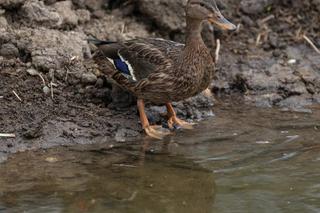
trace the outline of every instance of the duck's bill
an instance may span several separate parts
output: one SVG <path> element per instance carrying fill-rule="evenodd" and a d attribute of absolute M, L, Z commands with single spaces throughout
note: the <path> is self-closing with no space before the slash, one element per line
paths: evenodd
<path fill-rule="evenodd" d="M 210 23 L 215 25 L 223 30 L 228 30 L 233 31 L 237 29 L 237 27 L 226 19 L 227 18 L 222 17 L 218 19 L 210 18 L 208 20 Z"/>

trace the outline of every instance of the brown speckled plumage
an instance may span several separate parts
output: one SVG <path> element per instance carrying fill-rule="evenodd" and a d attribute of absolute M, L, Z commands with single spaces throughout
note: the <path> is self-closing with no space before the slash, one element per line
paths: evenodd
<path fill-rule="evenodd" d="M 144 111 L 143 99 L 158 104 L 166 104 L 170 115 L 171 123 L 187 124 L 176 118 L 172 107 L 170 103 L 174 101 L 180 101 L 196 95 L 206 89 L 209 85 L 214 74 L 214 61 L 201 36 L 202 24 L 205 20 L 215 24 L 221 28 L 230 29 L 235 29 L 235 27 L 223 17 L 218 9 L 214 0 L 189 0 L 187 5 L 186 14 L 187 16 L 186 43 L 182 44 L 167 40 L 151 38 L 143 38 L 135 39 L 124 42 L 112 42 L 93 40 L 93 43 L 99 47 L 94 59 L 104 73 L 111 78 L 118 84 L 124 88 L 132 92 L 138 99 L 138 106 L 140 111 Z M 143 112 L 140 116 L 143 126 L 145 130 L 150 126 Z M 156 130 L 152 129 L 145 132 L 151 136 Z"/>
<path fill-rule="evenodd" d="M 130 91 L 138 97 L 158 104 L 162 104 L 173 101 L 179 101 L 194 96 L 207 88 L 213 75 L 214 63 L 209 51 L 203 42 L 200 36 L 200 31 L 201 27 L 199 22 L 199 34 L 194 38 L 190 38 L 190 42 L 185 45 L 170 41 L 159 39 L 136 39 L 125 42 L 121 44 L 118 43 L 103 45 L 99 47 L 100 54 L 95 55 L 94 59 L 100 67 L 101 71 L 104 67 L 108 69 L 112 68 L 112 64 L 106 67 L 106 63 L 110 63 L 106 58 L 106 53 L 110 54 L 111 49 L 118 52 L 130 63 L 134 70 L 136 81 L 134 81 L 115 69 L 109 70 L 109 77 L 111 77 L 120 85 Z"/>

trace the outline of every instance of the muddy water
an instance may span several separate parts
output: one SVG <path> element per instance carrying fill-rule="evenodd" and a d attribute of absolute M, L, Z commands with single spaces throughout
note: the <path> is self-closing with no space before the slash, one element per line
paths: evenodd
<path fill-rule="evenodd" d="M 222 107 L 217 109 L 215 117 L 198 125 L 194 130 L 180 133 L 161 142 L 145 140 L 113 146 L 102 144 L 24 153 L 13 156 L 5 163 L 0 165 L 0 212 L 121 212 L 138 213 L 149 212 L 153 213 L 206 212 L 228 213 L 233 212 L 320 212 L 320 109 L 313 108 L 313 114 L 281 112 L 277 110 L 254 109 L 245 107 Z"/>

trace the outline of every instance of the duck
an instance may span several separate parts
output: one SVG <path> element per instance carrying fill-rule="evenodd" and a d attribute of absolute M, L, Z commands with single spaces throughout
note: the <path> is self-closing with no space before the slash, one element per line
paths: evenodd
<path fill-rule="evenodd" d="M 93 54 L 93 61 L 98 65 L 98 69 L 114 82 L 122 88 L 132 93 L 137 99 L 137 106 L 142 127 L 145 133 L 152 138 L 162 139 L 172 132 L 159 126 L 150 124 L 145 111 L 145 104 L 146 102 L 158 105 L 165 105 L 167 110 L 167 121 L 169 129 L 173 129 L 177 127 L 184 129 L 192 129 L 194 124 L 186 122 L 178 117 L 171 103 L 184 100 L 194 96 L 200 93 L 208 88 L 214 75 L 214 71 L 215 61 L 203 40 L 201 35 L 203 22 L 207 22 L 223 30 L 235 31 L 236 26 L 226 19 L 221 13 L 217 6 L 215 0 L 188 0 L 185 8 L 186 14 L 186 38 L 184 44 L 173 41 L 160 38 L 137 38 L 121 42 L 95 39 L 89 39 L 88 41 L 97 47 L 97 51 Z"/>

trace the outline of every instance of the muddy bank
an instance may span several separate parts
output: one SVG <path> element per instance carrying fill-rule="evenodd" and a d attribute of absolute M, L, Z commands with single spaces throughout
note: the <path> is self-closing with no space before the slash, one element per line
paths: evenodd
<path fill-rule="evenodd" d="M 167 0 L 148 1 L 144 0 L 130 1 L 116 0 L 80 1 L 32 0 L 7 0 L 0 3 L 0 133 L 15 133 L 16 139 L 0 139 L 0 159 L 5 159 L 7 154 L 32 149 L 46 148 L 59 145 L 84 144 L 97 142 L 124 141 L 140 137 L 142 132 L 138 122 L 134 97 L 112 86 L 89 59 L 91 55 L 91 47 L 86 43 L 86 38 L 93 36 L 103 39 L 122 40 L 138 37 L 158 36 L 183 42 L 184 36 L 184 0 L 172 2 Z M 320 102 L 320 56 L 303 38 L 304 34 L 318 47 L 320 46 L 319 33 L 319 21 L 320 3 L 316 0 L 300 2 L 285 0 L 271 1 L 229 0 L 218 3 L 224 14 L 239 26 L 239 30 L 232 34 L 219 32 L 206 25 L 203 34 L 206 43 L 214 52 L 215 40 L 219 38 L 222 44 L 221 56 L 216 72 L 216 77 L 211 88 L 216 96 L 234 95 L 244 102 L 264 107 L 277 106 L 287 109 L 304 110 L 306 105 Z M 198 120 L 211 116 L 214 99 L 200 96 L 194 99 L 175 104 L 179 115 L 185 118 Z M 150 119 L 161 124 L 164 120 L 158 114 L 165 109 L 154 106 L 149 108 Z"/>

